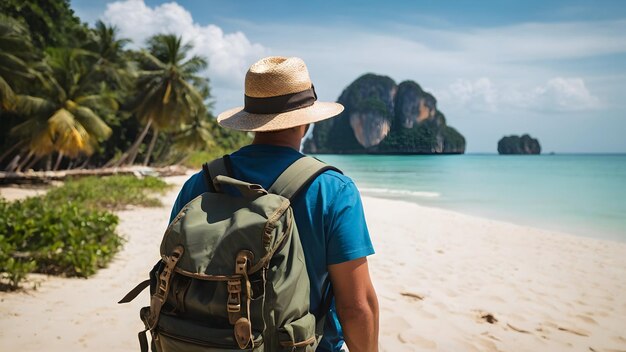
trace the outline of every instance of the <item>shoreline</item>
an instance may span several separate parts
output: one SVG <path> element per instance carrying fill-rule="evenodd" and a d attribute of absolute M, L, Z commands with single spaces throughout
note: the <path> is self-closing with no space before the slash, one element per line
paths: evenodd
<path fill-rule="evenodd" d="M 378 294 L 380 309 L 380 343 L 382 351 L 535 351 L 626 351 L 626 249 L 623 243 L 533 228 L 405 201 L 363 196 L 364 208 L 376 254 L 368 258 L 372 279 Z M 93 351 L 136 350 L 138 346 L 136 335 L 143 327 L 138 317 L 139 308 L 149 303 L 147 290 L 129 304 L 118 306 L 117 301 L 138 282 L 142 281 L 158 258 L 158 245 L 165 230 L 171 205 L 187 176 L 164 178 L 175 186 L 162 199 L 164 206 L 159 208 L 137 208 L 116 212 L 120 217 L 119 231 L 127 240 L 123 249 L 108 266 L 89 279 L 30 276 L 41 282 L 36 290 L 28 288 L 22 292 L 0 294 L 0 350 L 45 351 L 87 350 Z"/>
<path fill-rule="evenodd" d="M 578 238 L 590 239 L 615 243 L 626 244 L 626 234 L 606 232 L 601 230 L 595 230 L 601 234 L 597 237 L 583 234 L 590 232 L 587 229 L 578 231 L 555 225 L 553 228 L 546 224 L 537 225 L 530 217 L 524 219 L 521 217 L 504 219 L 492 214 L 486 214 L 483 212 L 475 212 L 465 209 L 457 209 L 443 206 L 439 206 L 432 204 L 425 204 L 418 200 L 414 201 L 407 199 L 391 196 L 389 197 L 372 195 L 376 192 L 366 191 L 361 193 L 361 198 L 370 198 L 414 205 L 420 207 L 439 210 L 453 214 L 459 214 L 487 221 L 494 221 L 504 223 L 515 226 L 525 227 L 535 231 L 551 232 L 552 233 L 565 236 L 572 236 Z M 421 191 L 415 191 L 418 193 L 424 193 L 427 194 L 418 197 L 430 198 L 429 193 L 437 194 L 437 192 Z M 357 188 L 361 189 L 358 184 Z"/>

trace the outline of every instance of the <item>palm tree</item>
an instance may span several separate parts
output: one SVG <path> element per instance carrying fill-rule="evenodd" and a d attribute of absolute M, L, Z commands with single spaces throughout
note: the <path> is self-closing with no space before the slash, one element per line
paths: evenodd
<path fill-rule="evenodd" d="M 99 142 L 109 137 L 111 130 L 100 116 L 104 112 L 111 112 L 117 110 L 117 102 L 106 93 L 106 87 L 101 83 L 88 79 L 90 66 L 88 60 L 93 54 L 80 49 L 49 49 L 48 60 L 50 69 L 45 80 L 50 83 L 46 97 L 37 97 L 22 95 L 17 98 L 17 112 L 27 117 L 26 121 L 14 127 L 10 133 L 28 140 L 28 153 L 17 169 L 25 166 L 34 159 L 58 151 L 57 167 L 61 158 L 67 156 L 74 158 L 81 154 L 90 155 L 94 152 Z"/>
<path fill-rule="evenodd" d="M 125 38 L 118 38 L 118 29 L 114 26 L 108 26 L 101 21 L 97 21 L 94 29 L 91 30 L 92 37 L 86 44 L 84 48 L 96 54 L 98 59 L 95 63 L 91 73 L 106 81 L 108 86 L 114 91 L 125 90 L 130 87 L 134 73 L 132 66 L 133 61 L 128 56 L 123 47 L 132 41 Z"/>
<path fill-rule="evenodd" d="M 208 79 L 197 74 L 208 66 L 205 59 L 199 56 L 188 57 L 193 46 L 187 42 L 183 44 L 182 38 L 171 34 L 160 34 L 152 37 L 148 42 L 148 51 L 142 51 L 138 58 L 140 69 L 136 89 L 136 94 L 132 110 L 144 127 L 131 147 L 115 164 L 120 165 L 124 163 L 132 164 L 137 156 L 139 147 L 152 127 L 152 138 L 149 144 L 144 160 L 144 165 L 149 162 L 159 131 L 166 131 L 179 130 L 186 124 L 191 124 L 196 116 L 204 111 L 204 98 L 209 96 Z"/>
<path fill-rule="evenodd" d="M 14 19 L 4 16 L 0 16 L 0 110 L 13 110 L 16 102 L 14 90 L 15 84 L 35 78 L 35 72 L 29 67 L 29 63 L 36 60 L 35 50 L 32 44 L 29 32 L 23 25 Z"/>

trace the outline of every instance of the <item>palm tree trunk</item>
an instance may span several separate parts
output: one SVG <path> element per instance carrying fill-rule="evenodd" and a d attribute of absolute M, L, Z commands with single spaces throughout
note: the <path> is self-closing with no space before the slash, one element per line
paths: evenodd
<path fill-rule="evenodd" d="M 63 157 L 63 153 L 61 152 L 59 152 L 57 158 L 57 159 L 53 168 L 54 171 L 57 171 L 60 165 L 61 161 Z"/>
<path fill-rule="evenodd" d="M 84 162 L 77 167 L 79 169 L 84 169 L 87 165 L 91 159 L 91 156 L 90 156 L 86 158 Z"/>
<path fill-rule="evenodd" d="M 143 162 L 143 165 L 146 166 L 148 165 L 149 161 L 155 145 L 159 132 L 157 128 L 153 128 L 153 135 L 151 140 L 149 146 L 148 150 Z"/>
<path fill-rule="evenodd" d="M 125 163 L 128 158 L 132 155 L 134 155 L 130 163 L 134 162 L 134 158 L 137 153 L 137 151 L 143 140 L 147 134 L 150 127 L 152 123 L 152 119 L 150 119 L 131 147 L 116 161 L 112 159 L 104 165 L 104 167 L 115 166 L 120 166 Z"/>
<path fill-rule="evenodd" d="M 167 147 L 171 145 L 172 143 L 171 136 L 169 133 L 165 135 L 165 139 L 164 141 L 159 147 L 156 152 L 156 154 L 155 159 L 158 160 L 162 161 L 168 149 Z"/>
<path fill-rule="evenodd" d="M 134 163 L 137 156 L 139 152 L 139 149 L 140 145 L 138 145 L 137 148 L 134 149 L 133 153 L 129 155 L 128 159 L 126 164 L 130 166 L 132 166 Z"/>
<path fill-rule="evenodd" d="M 34 154 L 31 150 L 27 155 L 22 161 L 22 162 L 18 164 L 15 170 L 16 172 L 20 172 L 24 166 L 28 163 L 33 156 Z"/>
<path fill-rule="evenodd" d="M 43 156 L 35 156 L 25 167 L 26 171 L 27 170 L 33 167 Z"/>
<path fill-rule="evenodd" d="M 18 163 L 20 160 L 22 155 L 18 153 L 18 154 L 14 156 L 5 168 L 5 171 L 10 172 L 14 172 L 17 167 Z"/>
<path fill-rule="evenodd" d="M 179 166 L 183 163 L 189 158 L 190 154 L 188 153 L 184 155 L 179 161 L 175 163 L 175 166 Z"/>
<path fill-rule="evenodd" d="M 3 160 L 18 148 L 24 145 L 27 142 L 24 140 L 15 144 L 1 155 L 0 158 L 0 162 Z"/>

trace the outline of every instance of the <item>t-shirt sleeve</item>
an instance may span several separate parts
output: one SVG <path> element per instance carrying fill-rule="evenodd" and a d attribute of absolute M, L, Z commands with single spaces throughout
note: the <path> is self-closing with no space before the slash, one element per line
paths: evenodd
<path fill-rule="evenodd" d="M 183 190 L 181 189 L 173 205 L 170 216 L 169 223 L 173 222 L 172 221 L 180 211 L 184 205 L 185 204 L 183 199 Z"/>
<path fill-rule="evenodd" d="M 360 195 L 354 183 L 350 181 L 343 184 L 330 204 L 327 213 L 328 218 L 327 249 L 327 265 L 337 264 L 374 254 L 374 249 L 371 241 L 366 222 Z"/>
<path fill-rule="evenodd" d="M 207 187 L 204 181 L 202 171 L 191 176 L 185 183 L 181 189 L 175 201 L 171 211 L 170 218 L 169 222 L 171 222 L 187 203 L 202 193 L 207 191 Z"/>

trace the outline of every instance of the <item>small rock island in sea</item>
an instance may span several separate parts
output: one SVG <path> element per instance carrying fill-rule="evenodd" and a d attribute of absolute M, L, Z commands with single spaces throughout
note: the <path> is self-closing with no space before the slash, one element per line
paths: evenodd
<path fill-rule="evenodd" d="M 507 136 L 499 140 L 497 149 L 499 154 L 541 154 L 541 147 L 539 142 L 537 139 L 533 138 L 527 134 L 520 136 L 515 135 Z"/>
<path fill-rule="evenodd" d="M 336 118 L 316 123 L 311 137 L 304 142 L 304 153 L 373 154 L 462 154 L 465 150 L 465 138 L 455 129 L 446 125 L 444 114 L 437 110 L 435 97 L 425 91 L 414 81 L 404 81 L 398 85 L 389 77 L 372 74 L 365 74 L 357 79 L 344 90 L 338 100 L 346 109 Z"/>

